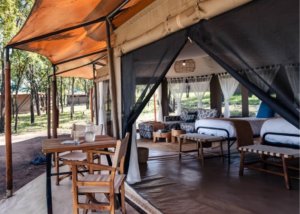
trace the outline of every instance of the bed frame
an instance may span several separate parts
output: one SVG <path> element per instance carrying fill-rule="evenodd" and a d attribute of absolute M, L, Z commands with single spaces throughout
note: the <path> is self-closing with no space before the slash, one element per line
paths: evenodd
<path fill-rule="evenodd" d="M 197 127 L 196 131 L 198 134 L 198 130 L 202 128 L 203 129 L 207 129 L 216 130 L 223 131 L 225 132 L 227 137 L 225 137 L 227 142 L 227 152 L 228 164 L 230 164 L 230 160 L 231 154 L 230 149 L 231 147 L 237 139 L 236 137 L 230 137 L 230 135 L 228 131 L 229 130 L 227 130 L 223 128 L 209 127 L 204 126 L 200 126 L 198 127 Z"/>
<path fill-rule="evenodd" d="M 244 171 L 244 167 L 281 176 L 284 177 L 286 189 L 290 189 L 291 187 L 290 182 L 290 178 L 294 178 L 299 179 L 299 176 L 295 177 L 289 176 L 288 170 L 294 170 L 299 172 L 299 167 L 292 167 L 287 165 L 287 160 L 299 159 L 299 146 L 288 144 L 279 144 L 267 141 L 266 138 L 267 135 L 274 135 L 285 136 L 300 137 L 300 135 L 298 134 L 277 133 L 273 132 L 267 132 L 263 134 L 262 140 L 262 144 L 256 144 L 244 146 L 238 148 L 241 154 L 239 175 L 243 177 Z M 245 153 L 251 153 L 260 155 L 261 159 L 258 161 L 245 163 Z M 281 167 L 283 171 L 282 173 L 267 168 L 267 164 L 279 167 Z M 266 160 L 269 157 L 275 158 L 280 160 L 281 158 L 282 164 L 278 164 L 273 161 L 271 162 Z M 259 162 L 263 163 L 262 168 L 255 165 Z"/>
<path fill-rule="evenodd" d="M 266 145 L 270 145 L 278 147 L 291 148 L 296 149 L 300 149 L 300 145 L 287 144 L 283 143 L 278 143 L 278 144 L 274 142 L 270 142 L 266 140 L 266 136 L 269 135 L 288 136 L 286 137 L 300 137 L 300 134 L 293 134 L 285 133 L 271 132 L 267 132 L 263 134 L 262 140 L 262 144 Z"/>

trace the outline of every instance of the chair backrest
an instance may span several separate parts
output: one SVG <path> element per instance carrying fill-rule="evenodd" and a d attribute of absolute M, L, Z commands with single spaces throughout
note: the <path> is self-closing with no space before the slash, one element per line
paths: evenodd
<path fill-rule="evenodd" d="M 124 166 L 125 156 L 127 151 L 128 143 L 130 135 L 131 134 L 127 132 L 125 136 L 122 140 L 118 140 L 117 143 L 115 151 L 115 154 L 113 160 L 112 166 L 115 168 L 120 167 L 120 171 L 122 174 L 124 170 Z"/>

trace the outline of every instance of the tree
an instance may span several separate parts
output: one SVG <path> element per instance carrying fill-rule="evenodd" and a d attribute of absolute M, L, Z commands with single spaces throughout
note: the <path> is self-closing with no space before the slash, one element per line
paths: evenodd
<path fill-rule="evenodd" d="M 15 95 L 13 101 L 13 111 L 15 115 L 15 122 L 14 129 L 16 133 L 17 131 L 18 117 L 19 109 L 21 106 L 18 102 L 18 95 L 22 82 L 23 84 L 23 79 L 28 63 L 28 55 L 25 53 L 21 51 L 15 50 L 15 52 L 13 55 L 12 66 L 12 73 L 11 77 L 13 83 L 13 90 L 15 91 Z"/>
<path fill-rule="evenodd" d="M 0 48 L 1 78 L 0 91 L 1 95 L 0 116 L 0 132 L 4 132 L 4 74 L 4 50 L 3 52 L 5 46 L 8 42 L 17 32 L 21 27 L 25 21 L 28 15 L 33 4 L 33 0 L 1 0 L 0 9 Z M 14 52 L 10 55 L 13 59 L 18 52 Z M 14 77 L 14 67 L 12 64 L 12 80 Z M 18 68 L 25 67 L 22 65 L 16 67 Z M 21 85 L 21 83 L 18 84 Z"/>

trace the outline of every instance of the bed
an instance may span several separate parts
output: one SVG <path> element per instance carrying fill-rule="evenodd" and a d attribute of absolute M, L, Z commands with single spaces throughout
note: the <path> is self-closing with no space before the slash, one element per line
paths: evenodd
<path fill-rule="evenodd" d="M 195 123 L 195 129 L 196 129 L 198 133 L 203 134 L 226 137 L 233 139 L 237 137 L 236 129 L 235 125 L 234 120 L 239 120 L 246 121 L 249 123 L 254 137 L 258 137 L 260 134 L 261 128 L 263 124 L 266 120 L 266 118 L 265 118 L 244 117 L 246 118 L 223 119 L 205 119 L 197 120 Z"/>
<path fill-rule="evenodd" d="M 214 118 L 209 119 L 203 119 L 195 121 L 195 128 L 197 133 L 201 134 L 221 137 L 225 138 L 227 142 L 228 160 L 230 163 L 230 149 L 233 144 L 237 141 L 237 147 L 253 143 L 253 136 L 259 136 L 260 130 L 262 125 L 265 119 L 258 118 L 260 119 L 250 118 L 252 119 L 246 118 L 241 119 L 221 118 L 218 119 Z"/>
<path fill-rule="evenodd" d="M 300 130 L 294 126 L 284 119 L 282 118 L 274 118 L 267 120 L 262 126 L 260 134 L 263 140 L 263 144 L 277 146 L 300 149 Z"/>

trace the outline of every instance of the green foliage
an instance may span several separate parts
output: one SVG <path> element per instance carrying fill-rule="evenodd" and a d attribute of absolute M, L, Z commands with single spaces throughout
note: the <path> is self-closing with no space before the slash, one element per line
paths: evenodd
<path fill-rule="evenodd" d="M 18 133 L 16 134 L 21 134 L 31 132 L 42 131 L 47 129 L 47 114 L 43 113 L 42 112 L 41 116 L 37 117 L 36 116 L 35 123 L 31 124 L 30 119 L 30 114 L 20 114 L 19 117 Z M 86 110 L 85 106 L 81 105 L 82 106 L 75 106 L 75 109 L 74 116 L 73 120 L 70 120 L 69 110 L 69 106 L 67 109 L 64 113 L 60 113 L 60 115 L 59 119 L 60 123 L 59 128 L 62 129 L 69 129 L 72 125 L 74 123 L 83 122 L 81 121 L 88 122 L 90 119 L 90 110 Z"/>

